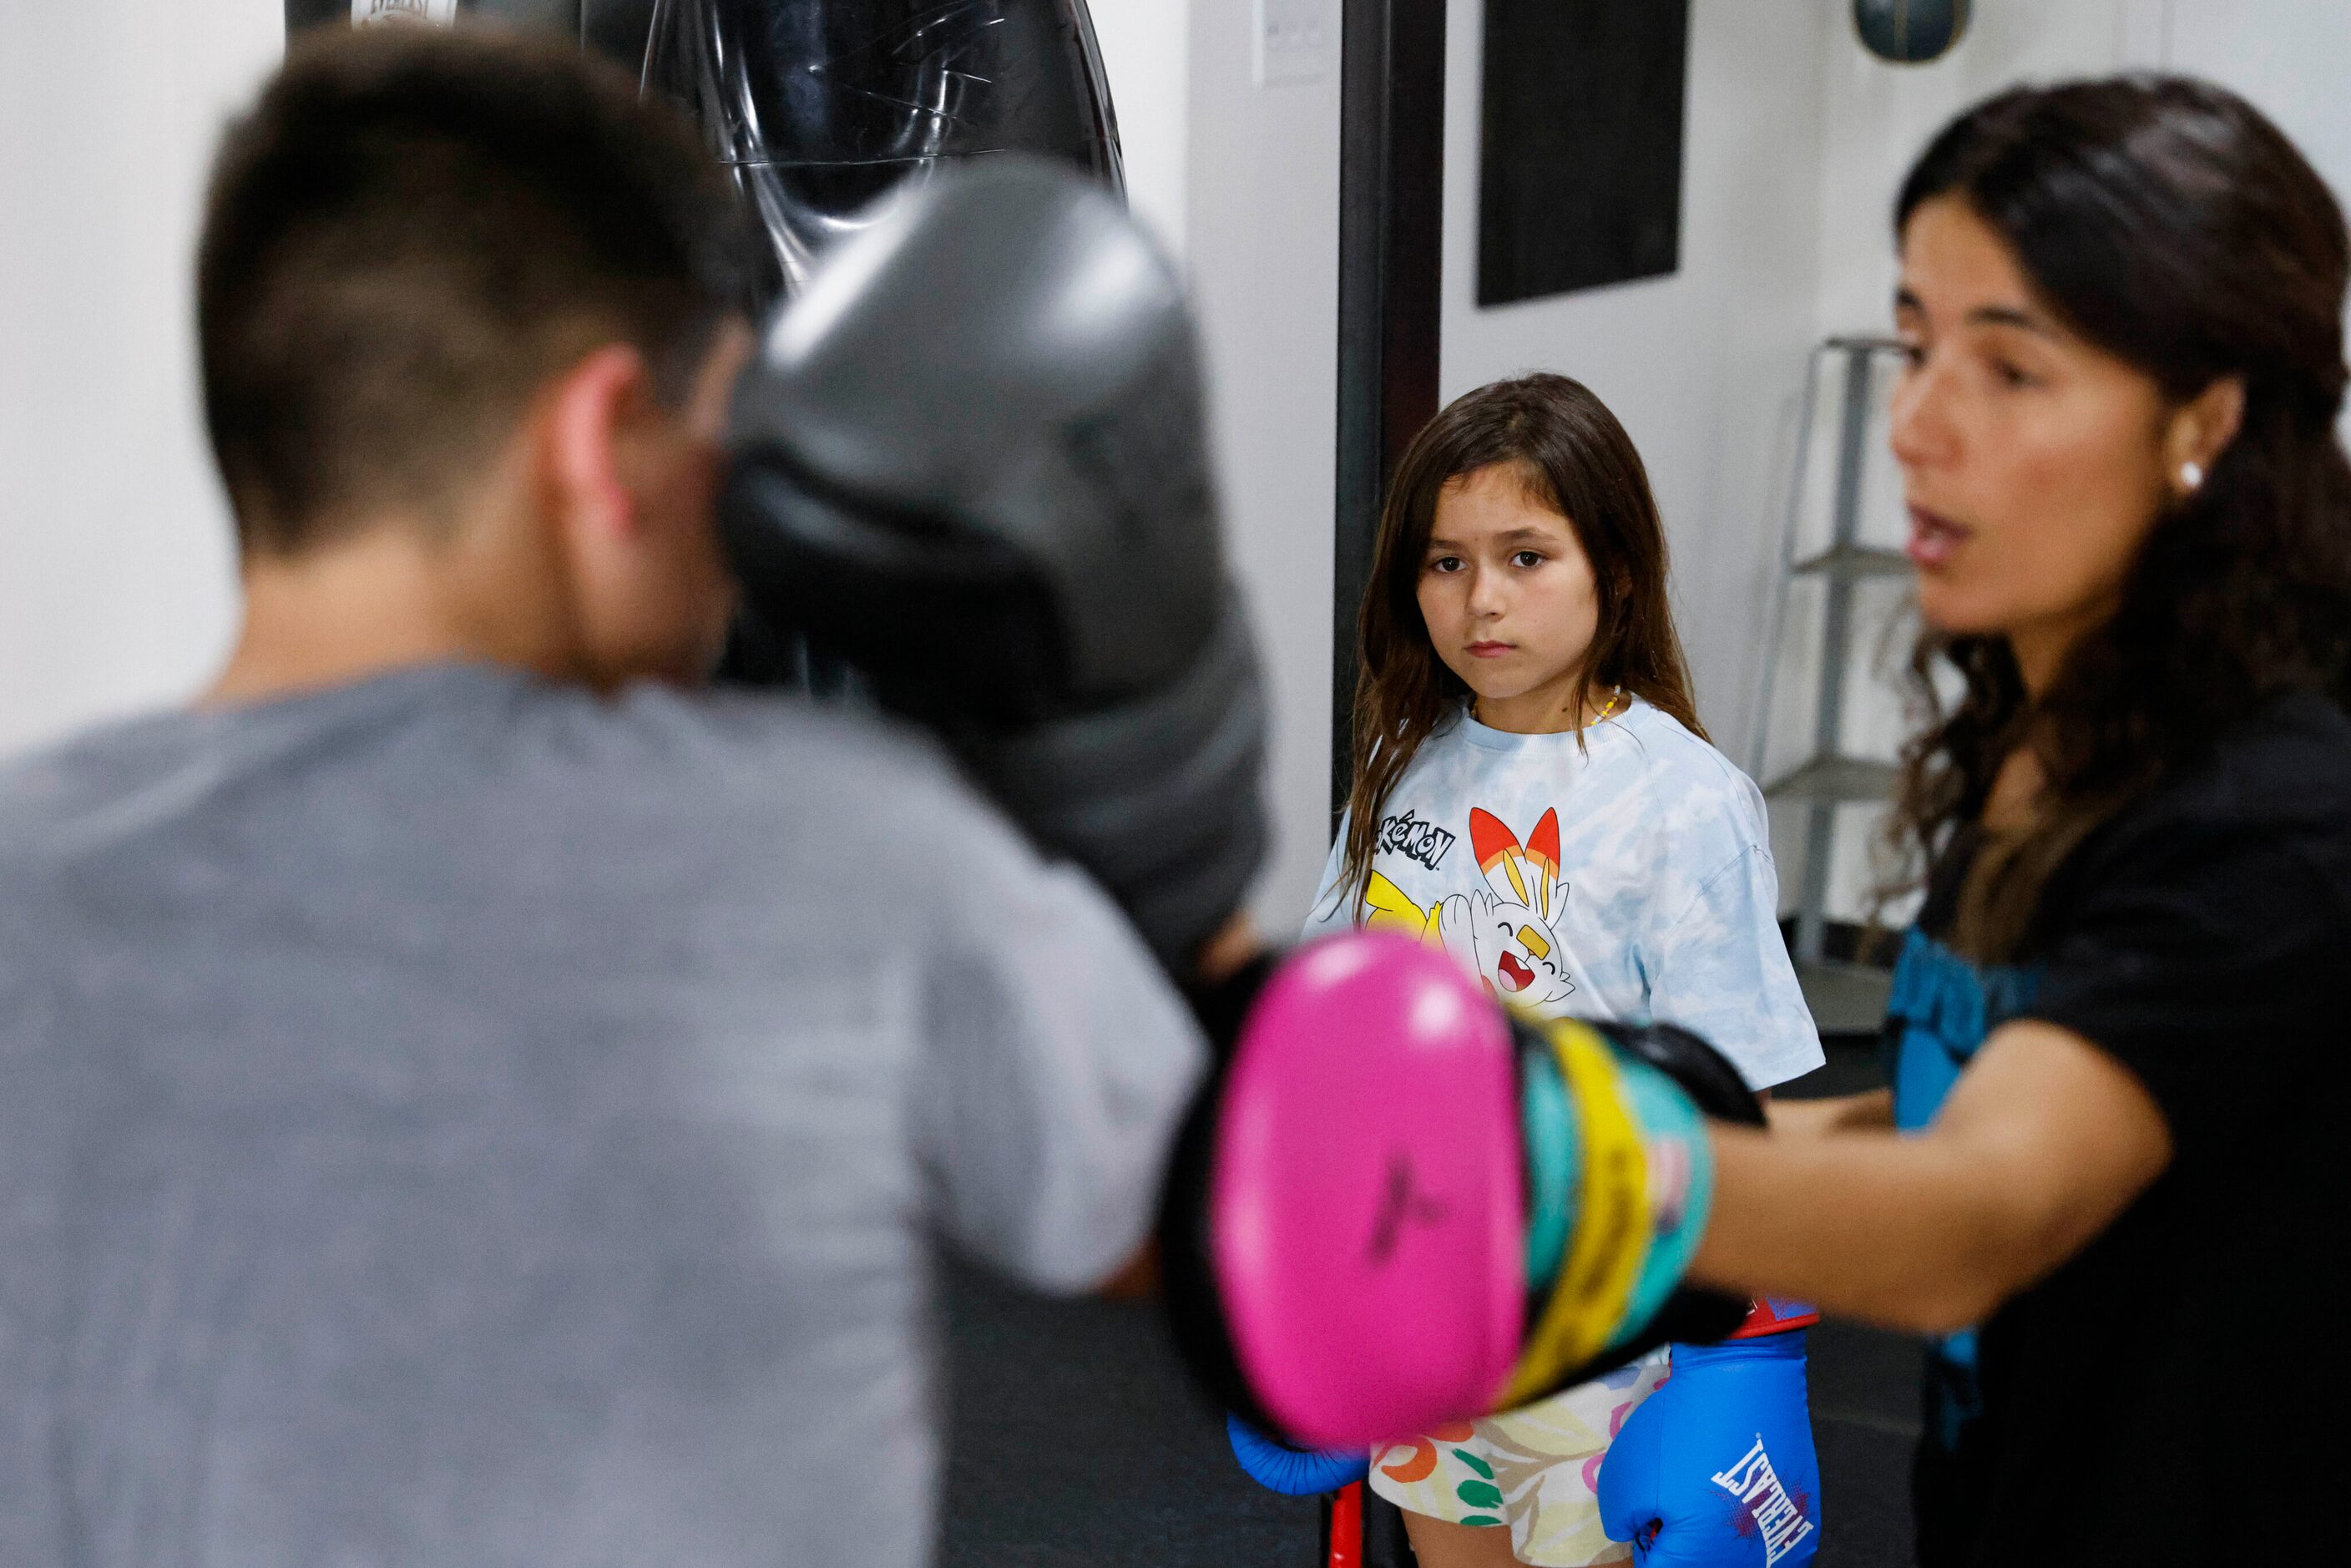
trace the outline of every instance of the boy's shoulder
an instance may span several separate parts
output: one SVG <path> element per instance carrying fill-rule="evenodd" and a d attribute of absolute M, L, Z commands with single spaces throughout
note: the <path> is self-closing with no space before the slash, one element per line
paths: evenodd
<path fill-rule="evenodd" d="M 347 688 L 242 709 L 168 711 L 108 724 L 0 763 L 0 870 L 23 871 L 202 831 L 206 821 L 246 817 L 276 824 L 272 834 L 332 831 L 330 820 L 362 820 L 418 809 L 507 821 L 525 813 L 534 834 L 569 821 L 588 833 L 622 823 L 647 838 L 742 835 L 747 857 L 789 831 L 804 854 L 824 843 L 854 853 L 872 837 L 919 843 L 983 810 L 935 741 L 903 726 L 778 695 L 639 685 L 612 695 L 475 665 L 402 672 Z"/>
<path fill-rule="evenodd" d="M 743 688 L 689 688 L 644 682 L 609 697 L 572 688 L 541 688 L 516 709 L 512 769 L 556 796 L 576 791 L 584 818 L 601 826 L 635 818 L 632 800 L 665 800 L 674 831 L 692 844 L 740 841 L 743 860 L 758 862 L 772 849 L 800 866 L 854 860 L 891 867 L 935 854 L 954 855 L 954 843 L 990 831 L 991 812 L 935 737 L 875 711 L 825 706 L 798 695 Z"/>
<path fill-rule="evenodd" d="M 867 712 L 830 708 L 798 696 L 746 690 L 684 690 L 647 684 L 606 703 L 582 694 L 577 700 L 588 725 L 608 730 L 615 761 L 636 756 L 685 776 L 747 788 L 765 798 L 783 783 L 829 793 L 963 796 L 968 793 L 944 747 L 930 735 L 893 718 Z"/>
<path fill-rule="evenodd" d="M 152 816 L 164 809 L 157 795 L 170 792 L 183 800 L 204 789 L 203 758 L 192 755 L 187 737 L 203 716 L 169 710 L 108 721 L 0 759 L 0 876 L 29 870 L 37 862 L 68 850 L 78 838 L 132 818 Z"/>

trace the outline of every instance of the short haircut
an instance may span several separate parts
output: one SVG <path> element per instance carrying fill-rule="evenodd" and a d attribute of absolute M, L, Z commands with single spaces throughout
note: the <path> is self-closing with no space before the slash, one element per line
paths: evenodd
<path fill-rule="evenodd" d="M 214 172 L 198 263 L 198 322 L 206 422 L 246 552 L 296 553 L 390 507 L 439 518 L 484 473 L 539 388 L 571 362 L 606 342 L 633 344 L 652 365 L 657 394 L 674 402 L 689 385 L 716 328 L 746 298 L 742 224 L 730 186 L 692 132 L 612 68 L 557 39 L 471 28 L 402 27 L 310 33 L 225 140 Z"/>

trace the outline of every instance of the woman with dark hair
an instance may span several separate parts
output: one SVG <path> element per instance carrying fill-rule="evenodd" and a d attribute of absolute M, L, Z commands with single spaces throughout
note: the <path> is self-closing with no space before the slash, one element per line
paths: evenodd
<path fill-rule="evenodd" d="M 2010 91 L 1962 115 L 1920 157 L 1897 200 L 1897 324 L 1911 353 L 1892 414 L 1927 635 L 1915 666 L 1930 720 L 1908 751 L 1896 827 L 1927 892 L 1896 978 L 1892 1092 L 1775 1108 L 1776 1136 L 1719 1129 L 1718 1206 L 1695 1272 L 1719 1284 L 1807 1293 L 1829 1310 L 1938 1333 L 1917 1481 L 1922 1563 L 2192 1562 L 2264 1543 L 2331 1539 L 2340 1527 L 2296 1511 L 2331 1491 L 2346 1385 L 2332 1274 L 2346 1205 L 2343 978 L 2351 975 L 2351 723 L 2338 706 L 2351 640 L 2351 472 L 2335 429 L 2344 392 L 2345 220 L 2322 180 L 2279 131 L 2235 95 L 2189 79 L 2131 78 Z"/>

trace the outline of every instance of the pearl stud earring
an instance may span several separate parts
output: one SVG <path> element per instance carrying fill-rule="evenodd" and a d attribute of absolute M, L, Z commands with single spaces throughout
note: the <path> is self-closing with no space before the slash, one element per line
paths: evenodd
<path fill-rule="evenodd" d="M 2183 486 L 2191 493 L 2200 488 L 2205 477 L 2205 471 L 2201 465 L 2193 461 L 2186 461 L 2181 464 L 2179 473 L 2179 477 Z"/>

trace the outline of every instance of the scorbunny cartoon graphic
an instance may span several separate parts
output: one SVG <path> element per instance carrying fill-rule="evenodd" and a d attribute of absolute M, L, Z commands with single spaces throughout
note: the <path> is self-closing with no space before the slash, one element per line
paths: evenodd
<path fill-rule="evenodd" d="M 1433 908 L 1423 910 L 1386 876 L 1374 873 L 1364 889 L 1363 923 L 1367 928 L 1398 930 L 1449 952 L 1504 1001 L 1539 1011 L 1562 1000 L 1577 988 L 1567 970 L 1565 951 L 1552 925 L 1568 891 L 1560 880 L 1557 810 L 1546 810 L 1524 844 L 1500 820 L 1480 808 L 1469 813 L 1470 841 L 1487 888 L 1446 897 Z"/>

